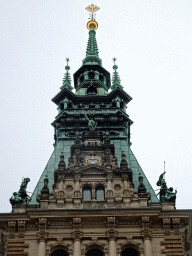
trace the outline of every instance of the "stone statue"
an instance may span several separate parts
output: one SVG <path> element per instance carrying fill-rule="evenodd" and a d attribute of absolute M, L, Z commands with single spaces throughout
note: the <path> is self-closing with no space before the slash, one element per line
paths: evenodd
<path fill-rule="evenodd" d="M 27 185 L 30 180 L 29 178 L 24 178 L 21 183 L 20 188 L 18 192 L 14 192 L 12 197 L 10 198 L 10 202 L 12 205 L 12 206 L 16 205 L 27 204 L 30 200 L 30 198 L 26 192 Z"/>

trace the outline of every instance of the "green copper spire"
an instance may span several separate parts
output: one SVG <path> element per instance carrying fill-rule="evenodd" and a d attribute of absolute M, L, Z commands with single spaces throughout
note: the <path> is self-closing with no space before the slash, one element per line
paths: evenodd
<path fill-rule="evenodd" d="M 114 71 L 112 80 L 112 84 L 111 89 L 113 90 L 118 87 L 122 89 L 123 89 L 123 85 L 122 87 L 121 82 L 118 72 L 116 71 L 118 68 L 119 67 L 115 64 L 116 58 L 113 58 L 114 63 L 113 67 Z"/>
<path fill-rule="evenodd" d="M 96 39 L 95 34 L 96 36 L 96 32 L 93 28 L 93 26 L 89 32 L 89 37 L 87 45 L 86 56 L 90 55 L 94 55 L 99 56 L 99 53 Z"/>
<path fill-rule="evenodd" d="M 90 21 L 87 23 L 87 27 L 89 30 L 89 35 L 86 52 L 86 56 L 83 60 L 83 65 L 87 64 L 90 65 L 102 65 L 102 61 L 99 57 L 99 53 L 96 38 L 96 29 L 98 28 L 98 24 L 95 20 L 95 15 L 92 14 L 101 8 L 93 4 L 85 8 L 88 11 L 92 13 L 90 17 Z"/>
<path fill-rule="evenodd" d="M 64 76 L 62 86 L 60 88 L 61 90 L 65 88 L 70 89 L 68 90 L 72 90 L 73 88 L 71 85 L 71 80 L 70 73 L 67 71 L 71 69 L 70 68 L 68 64 L 69 60 L 69 58 L 66 58 L 67 64 L 65 67 L 66 72 Z"/>

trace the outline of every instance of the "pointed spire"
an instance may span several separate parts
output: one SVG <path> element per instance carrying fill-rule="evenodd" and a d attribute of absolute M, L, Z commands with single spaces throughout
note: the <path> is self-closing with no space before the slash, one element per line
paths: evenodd
<path fill-rule="evenodd" d="M 122 89 L 123 89 L 123 85 L 122 87 L 121 82 L 118 72 L 116 71 L 118 68 L 119 67 L 115 64 L 116 58 L 113 58 L 114 63 L 113 67 L 114 71 L 112 81 L 112 85 L 111 89 L 113 90 L 117 88 L 118 87 Z"/>
<path fill-rule="evenodd" d="M 96 39 L 95 34 L 96 36 L 96 32 L 93 28 L 93 26 L 89 32 L 89 37 L 87 45 L 86 56 L 90 55 L 94 55 L 99 56 L 99 53 Z"/>
<path fill-rule="evenodd" d="M 95 15 L 92 14 L 94 13 L 100 9 L 98 6 L 92 4 L 92 5 L 86 7 L 85 9 L 88 11 L 92 13 L 91 15 L 90 13 L 90 20 L 87 24 L 87 28 L 89 29 L 89 35 L 86 52 L 86 56 L 83 60 L 83 65 L 86 64 L 97 64 L 102 65 L 102 61 L 99 57 L 99 53 L 96 38 L 96 31 L 94 31 L 98 28 L 98 24 L 95 20 Z"/>
<path fill-rule="evenodd" d="M 70 66 L 68 65 L 69 59 L 70 58 L 66 58 L 67 64 L 65 67 L 66 72 L 64 76 L 62 86 L 60 88 L 61 90 L 65 88 L 70 89 L 68 90 L 72 90 L 73 88 L 71 85 L 71 80 L 70 73 L 68 71 L 70 70 Z"/>

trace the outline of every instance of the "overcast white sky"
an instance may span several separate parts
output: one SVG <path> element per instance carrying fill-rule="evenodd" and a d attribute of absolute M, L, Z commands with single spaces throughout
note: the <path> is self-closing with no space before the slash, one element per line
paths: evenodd
<path fill-rule="evenodd" d="M 140 164 L 154 189 L 157 189 L 156 182 L 163 171 L 163 162 L 166 161 L 166 180 L 168 185 L 178 189 L 176 209 L 192 209 L 191 189 L 192 185 L 192 168 L 191 164 L 192 148 L 192 118 L 191 114 L 192 108 L 191 98 L 192 90 L 192 0 L 104 0 L 106 1 L 97 0 L 93 3 L 101 7 L 96 16 L 99 26 L 97 33 L 97 39 L 100 57 L 103 61 L 103 67 L 112 73 L 112 57 L 117 57 L 118 69 L 124 89 L 134 98 L 128 107 L 127 111 L 134 123 L 132 127 L 132 148 Z M 51 102 L 51 98 L 58 93 L 62 82 L 66 57 L 70 57 L 71 75 L 79 68 L 85 55 L 88 33 L 86 26 L 88 18 L 88 13 L 84 8 L 93 2 L 86 0 L 0 0 L 0 31 L 1 35 L 0 46 L 0 83 L 1 87 L 0 102 L 1 119 L 0 132 L 1 139 L 0 164 L 1 177 L 0 196 L 0 212 L 11 212 L 11 207 L 9 199 L 14 191 L 18 191 L 22 177 L 30 177 L 31 181 L 27 190 L 32 192 L 53 150 L 53 129 L 50 125 L 57 113 L 55 105 Z"/>

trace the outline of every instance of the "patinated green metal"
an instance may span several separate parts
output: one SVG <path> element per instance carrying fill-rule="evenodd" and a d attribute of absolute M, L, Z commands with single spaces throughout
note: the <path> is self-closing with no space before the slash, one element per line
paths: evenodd
<path fill-rule="evenodd" d="M 24 204 L 28 204 L 30 200 L 30 198 L 27 193 L 26 190 L 28 182 L 30 182 L 30 179 L 28 178 L 23 178 L 22 182 L 20 186 L 20 188 L 18 192 L 14 192 L 12 197 L 10 198 L 10 202 L 12 205 L 12 206 Z"/>
<path fill-rule="evenodd" d="M 68 71 L 70 70 L 70 66 L 68 65 L 69 59 L 70 58 L 66 58 L 67 64 L 65 67 L 66 72 L 63 79 L 62 86 L 60 88 L 61 90 L 65 88 L 70 89 L 68 90 L 73 90 L 73 87 L 71 85 L 71 80 L 70 73 Z"/>
<path fill-rule="evenodd" d="M 97 126 L 97 122 L 96 122 L 91 118 L 89 118 L 83 108 L 82 109 L 84 113 L 85 117 L 85 118 L 88 122 L 88 126 L 92 129 L 95 130 Z"/>
<path fill-rule="evenodd" d="M 89 36 L 87 46 L 86 52 L 86 56 L 83 60 L 83 65 L 87 64 L 90 65 L 97 64 L 102 66 L 102 61 L 99 57 L 99 52 L 97 44 L 96 36 L 96 32 L 92 27 L 91 30 L 89 32 Z"/>
<path fill-rule="evenodd" d="M 133 123 L 126 111 L 126 106 L 133 98 L 123 90 L 117 70 L 117 67 L 114 59 L 114 65 L 115 75 L 113 79 L 113 89 L 108 94 L 108 91 L 111 87 L 110 73 L 102 67 L 102 63 L 100 58 L 96 40 L 96 33 L 94 29 L 90 29 L 86 55 L 82 66 L 73 74 L 74 86 L 76 93 L 73 93 L 67 86 L 60 91 L 52 100 L 57 106 L 58 110 L 58 114 L 52 123 L 55 132 L 54 137 L 55 141 L 54 146 L 54 150 L 41 176 L 33 194 L 30 204 L 36 204 L 36 196 L 41 193 L 44 183 L 45 175 L 48 176 L 49 182 L 47 185 L 51 192 L 54 181 L 54 170 L 57 169 L 60 162 L 60 156 L 62 151 L 64 152 L 66 169 L 69 165 L 72 145 L 82 140 L 84 132 L 93 130 L 102 132 L 106 136 L 110 137 L 111 144 L 113 144 L 115 149 L 115 153 L 119 167 L 131 169 L 132 173 L 132 179 L 136 190 L 140 185 L 140 195 L 151 193 L 151 203 L 158 203 L 159 201 L 131 149 L 131 126 Z M 142 174 L 142 187 L 138 179 L 139 173 L 143 173 Z M 85 118 L 85 112 L 88 118 Z M 124 152 L 122 156 L 122 151 Z"/>
<path fill-rule="evenodd" d="M 113 58 L 114 63 L 113 67 L 114 71 L 112 80 L 112 84 L 111 89 L 113 90 L 118 87 L 122 89 L 123 89 L 123 85 L 122 87 L 121 82 L 119 75 L 117 71 L 118 67 L 115 63 L 116 62 L 116 58 Z"/>
<path fill-rule="evenodd" d="M 160 201 L 163 202 L 167 202 L 172 201 L 170 202 L 175 202 L 176 198 L 176 195 L 177 191 L 176 189 L 174 193 L 172 187 L 168 188 L 165 180 L 165 176 L 164 178 L 166 172 L 164 171 L 159 177 L 159 179 L 156 184 L 158 186 L 160 186 L 160 192 L 158 193 L 160 196 Z"/>

